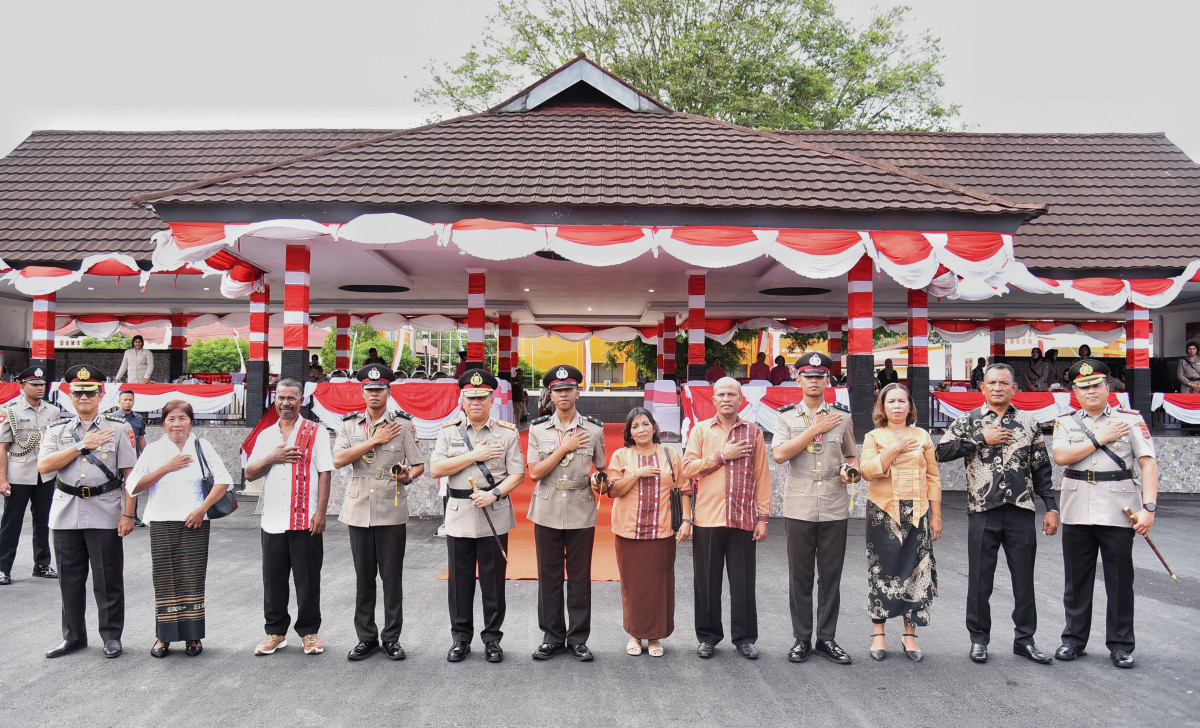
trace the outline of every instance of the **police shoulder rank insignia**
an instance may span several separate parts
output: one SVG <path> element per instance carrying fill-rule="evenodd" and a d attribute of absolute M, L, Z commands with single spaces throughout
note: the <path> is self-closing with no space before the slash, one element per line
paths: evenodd
<path fill-rule="evenodd" d="M 461 422 L 461 418 L 456 420 L 444 423 L 442 426 L 443 429 L 458 426 Z"/>
<path fill-rule="evenodd" d="M 493 423 L 499 426 L 513 430 L 517 430 L 516 424 L 496 419 L 498 420 L 493 420 Z"/>
<path fill-rule="evenodd" d="M 1147 425 L 1144 421 L 1138 423 L 1144 439 L 1151 440 L 1151 435 Z"/>
<path fill-rule="evenodd" d="M 584 419 L 602 428 L 604 427 L 603 421 L 593 416 L 585 415 Z"/>
<path fill-rule="evenodd" d="M 544 415 L 533 419 L 530 423 L 532 425 L 538 425 L 546 422 L 550 420 L 550 415 Z"/>
<path fill-rule="evenodd" d="M 405 419 L 410 420 L 414 419 L 412 415 L 402 410 L 398 410 L 393 412 L 394 416 Z"/>
<path fill-rule="evenodd" d="M 783 406 L 777 411 L 780 413 L 784 413 L 789 411 L 793 409 L 797 406 L 794 402 Z"/>
<path fill-rule="evenodd" d="M 845 412 L 849 412 L 851 411 L 848 407 L 841 403 L 834 401 L 830 406 L 830 408 L 838 410 Z"/>
<path fill-rule="evenodd" d="M 345 421 L 353 419 L 358 417 L 362 413 L 355 411 L 347 414 L 343 416 L 342 420 Z"/>

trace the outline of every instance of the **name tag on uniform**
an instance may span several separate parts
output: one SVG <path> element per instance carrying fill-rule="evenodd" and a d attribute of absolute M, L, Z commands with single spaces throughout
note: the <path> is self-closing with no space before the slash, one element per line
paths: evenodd
<path fill-rule="evenodd" d="M 550 439 L 544 438 L 541 441 L 541 450 L 547 450 L 552 451 L 557 449 L 557 443 L 555 439 L 549 438 Z"/>
<path fill-rule="evenodd" d="M 798 435 L 802 434 L 806 432 L 807 428 L 803 427 L 791 427 L 791 431 L 793 435 Z"/>
<path fill-rule="evenodd" d="M 363 441 L 365 440 L 364 436 L 358 435 L 352 435 L 348 438 L 352 441 Z"/>

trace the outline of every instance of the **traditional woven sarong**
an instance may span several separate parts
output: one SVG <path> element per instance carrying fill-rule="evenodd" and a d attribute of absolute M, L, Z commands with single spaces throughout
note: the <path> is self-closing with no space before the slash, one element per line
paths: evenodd
<path fill-rule="evenodd" d="M 150 523 L 150 534 L 156 620 L 156 637 L 164 643 L 203 639 L 205 631 L 205 584 L 209 542 L 210 522 L 205 520 L 199 529 L 187 529 L 182 521 L 159 521 Z"/>

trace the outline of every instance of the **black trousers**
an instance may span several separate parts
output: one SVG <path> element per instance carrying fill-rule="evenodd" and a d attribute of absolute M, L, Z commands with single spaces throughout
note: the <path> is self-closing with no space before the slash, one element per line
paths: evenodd
<path fill-rule="evenodd" d="M 1134 572 L 1132 549 L 1135 534 L 1134 529 L 1123 527 L 1063 524 L 1062 531 L 1065 582 L 1064 603 L 1066 614 L 1066 624 L 1062 636 L 1063 644 L 1085 647 L 1090 634 L 1097 555 L 1102 558 L 1107 599 L 1106 618 L 1106 645 L 1109 650 L 1134 651 Z"/>
<path fill-rule="evenodd" d="M 697 639 L 703 643 L 717 644 L 723 639 L 722 614 L 722 569 L 727 571 L 730 588 L 731 626 L 731 640 L 736 645 L 756 642 L 758 634 L 755 588 L 755 544 L 751 531 L 726 527 L 697 527 L 693 531 L 695 619 Z"/>
<path fill-rule="evenodd" d="M 124 624 L 125 605 L 123 581 L 123 544 L 115 529 L 88 529 L 54 530 L 53 537 L 59 575 L 58 581 L 62 598 L 62 637 L 67 640 L 87 640 L 87 631 L 85 622 L 86 602 L 86 584 L 90 569 L 97 607 L 100 637 L 105 641 L 121 638 Z"/>
<path fill-rule="evenodd" d="M 590 636 L 591 606 L 591 566 L 594 543 L 595 528 L 569 529 L 557 529 L 534 524 L 535 544 L 538 567 L 538 607 L 539 627 L 543 632 L 543 642 L 554 644 L 586 644 Z M 564 613 L 564 572 L 566 576 L 566 617 Z"/>
<path fill-rule="evenodd" d="M 1034 571 L 1036 547 L 1035 512 L 1010 504 L 1006 504 L 983 512 L 970 513 L 968 517 L 968 581 L 966 615 L 966 625 L 973 643 L 989 645 L 992 622 L 989 602 L 992 593 L 999 548 L 1003 546 L 1011 577 L 1014 605 L 1012 616 L 1014 624 L 1014 644 L 1033 644 L 1037 623 L 1034 584 Z"/>
<path fill-rule="evenodd" d="M 817 577 L 818 599 L 816 636 L 818 640 L 831 640 L 835 638 L 840 606 L 840 583 L 845 557 L 848 520 L 813 522 L 787 518 L 785 522 L 789 571 L 790 610 L 794 637 L 800 640 L 811 640 L 813 633 L 813 593 L 814 571 Z"/>
<path fill-rule="evenodd" d="M 33 550 L 34 564 L 38 566 L 49 566 L 51 562 L 48 521 L 54 490 L 53 483 L 42 483 L 39 475 L 37 485 L 29 485 L 10 483 L 11 493 L 5 499 L 4 512 L 0 520 L 0 572 L 8 573 L 12 571 L 21 532 L 27 504 L 31 504 L 33 528 Z"/>
<path fill-rule="evenodd" d="M 381 639 L 375 619 L 377 575 L 382 580 L 384 600 L 384 626 L 381 638 L 386 642 L 399 642 L 403 624 L 403 570 L 406 542 L 406 524 L 364 527 L 348 526 L 351 553 L 356 575 L 356 594 L 354 624 L 358 639 L 366 643 Z"/>
<path fill-rule="evenodd" d="M 447 536 L 448 558 L 448 602 L 453 640 L 470 643 L 473 637 L 474 598 L 477 566 L 482 602 L 484 622 L 481 637 L 484 642 L 499 641 L 503 638 L 502 627 L 506 611 L 505 589 L 506 563 L 494 538 L 468 538 Z M 508 534 L 498 536 L 506 552 L 508 548 Z"/>
<path fill-rule="evenodd" d="M 317 633 L 321 625 L 320 598 L 320 575 L 323 559 L 323 534 L 313 535 L 307 530 L 290 530 L 276 534 L 261 531 L 263 563 L 265 633 L 275 635 L 286 635 L 291 619 L 289 612 L 289 574 L 294 582 L 298 606 L 294 629 L 301 636 Z"/>

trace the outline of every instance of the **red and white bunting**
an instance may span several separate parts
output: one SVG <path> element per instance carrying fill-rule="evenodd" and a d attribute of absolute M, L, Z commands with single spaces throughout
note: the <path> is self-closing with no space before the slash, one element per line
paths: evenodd
<path fill-rule="evenodd" d="M 99 407 L 102 412 L 117 407 L 120 390 L 131 389 L 135 395 L 137 411 L 152 412 L 159 410 L 170 401 L 180 399 L 188 402 L 197 414 L 218 412 L 231 406 L 235 399 L 242 401 L 245 395 L 245 385 L 223 384 L 161 384 L 155 383 L 129 384 L 109 382 L 103 384 L 103 396 Z M 59 390 L 57 405 L 73 416 L 75 412 L 69 396 L 69 383 L 58 381 L 54 386 Z"/>
<path fill-rule="evenodd" d="M 1049 423 L 1059 416 L 1078 409 L 1078 403 L 1070 392 L 1018 392 L 1013 395 L 1012 405 L 1017 409 L 1029 412 L 1041 423 Z M 983 394 L 977 391 L 957 392 L 944 392 L 936 391 L 932 394 L 941 413 L 949 419 L 955 419 L 965 412 L 983 407 L 985 402 Z M 1110 405 L 1129 408 L 1128 392 L 1110 393 Z"/>
<path fill-rule="evenodd" d="M 595 266 L 610 266 L 630 262 L 655 248 L 654 229 L 628 226 L 581 226 L 546 227 L 546 239 L 549 250 L 574 262 Z"/>
<path fill-rule="evenodd" d="M 1154 392 L 1152 396 L 1152 410 L 1162 409 L 1170 416 L 1182 422 L 1190 424 L 1200 424 L 1200 394 L 1168 393 Z"/>

